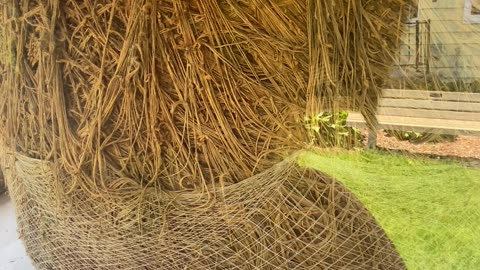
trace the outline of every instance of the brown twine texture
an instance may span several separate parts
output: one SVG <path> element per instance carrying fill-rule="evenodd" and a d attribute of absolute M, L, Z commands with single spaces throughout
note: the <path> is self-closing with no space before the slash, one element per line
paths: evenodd
<path fill-rule="evenodd" d="M 14 167 L 6 170 L 9 187 L 18 215 L 19 231 L 37 269 L 252 269 L 405 269 L 402 260 L 380 226 L 356 198 L 342 186 L 331 178 L 312 170 L 299 168 L 293 157 L 265 171 L 234 185 L 212 191 L 216 199 L 210 200 L 200 192 L 159 193 L 156 189 L 131 189 L 131 193 L 116 194 L 94 197 L 80 190 L 68 193 L 70 177 L 64 174 L 55 175 L 56 170 L 52 163 L 16 155 Z"/>
<path fill-rule="evenodd" d="M 1 195 L 6 192 L 6 185 L 3 174 L 0 169 L 0 195 Z"/>
<path fill-rule="evenodd" d="M 0 3 L 0 73 L 0 136 L 2 152 L 17 153 L 16 161 L 3 154 L 0 158 L 12 175 L 8 183 L 17 211 L 20 231 L 30 255 L 39 269 L 401 269 L 403 263 L 383 232 L 368 213 L 352 195 L 326 176 L 298 168 L 290 162 L 274 165 L 296 150 L 322 141 L 311 141 L 311 131 L 304 127 L 304 117 L 339 108 L 359 108 L 372 122 L 381 84 L 387 76 L 396 46 L 407 0 L 257 0 L 139 1 L 123 0 L 5 0 Z"/>
<path fill-rule="evenodd" d="M 81 188 L 95 194 L 101 193 L 111 179 L 106 172 L 112 171 L 141 185 L 169 190 L 205 190 L 209 183 L 236 183 L 268 168 L 294 149 L 302 148 L 311 141 L 303 124 L 304 117 L 317 115 L 343 100 L 339 106 L 357 107 L 370 114 L 374 111 L 379 87 L 392 61 L 406 0 L 369 1 L 365 0 L 286 0 L 278 1 L 258 0 L 244 1 L 232 0 L 168 1 L 36 0 L 7 0 L 2 3 L 2 33 L 3 77 L 1 91 L 1 130 L 7 146 L 29 156 L 60 163 L 65 170 L 78 177 L 71 189 Z"/>

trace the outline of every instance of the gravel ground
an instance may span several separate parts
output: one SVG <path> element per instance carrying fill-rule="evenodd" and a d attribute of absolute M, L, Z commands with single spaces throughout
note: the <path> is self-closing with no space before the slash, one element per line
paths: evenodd
<path fill-rule="evenodd" d="M 480 161 L 480 137 L 460 136 L 453 142 L 429 143 L 412 143 L 408 141 L 401 141 L 393 137 L 386 136 L 384 130 L 377 131 L 377 146 L 385 149 L 406 151 L 413 154 L 418 154 L 431 155 L 441 157 L 454 157 L 466 159 L 475 159 Z"/>

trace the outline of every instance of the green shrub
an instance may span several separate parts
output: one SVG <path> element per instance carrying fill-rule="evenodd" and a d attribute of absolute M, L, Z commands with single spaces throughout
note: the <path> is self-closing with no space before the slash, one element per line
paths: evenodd
<path fill-rule="evenodd" d="M 346 121 L 349 113 L 345 111 L 340 112 L 323 112 L 313 116 L 304 118 L 304 126 L 309 131 L 312 144 L 322 147 L 338 147 L 350 149 L 351 148 L 360 146 L 364 137 L 358 129 L 346 126 Z"/>
<path fill-rule="evenodd" d="M 456 135 L 439 134 L 429 133 L 424 133 L 409 131 L 401 131 L 389 130 L 385 130 L 386 135 L 394 137 L 399 140 L 404 141 L 409 141 L 415 143 L 436 143 L 448 141 L 451 142 L 455 141 L 457 137 Z"/>

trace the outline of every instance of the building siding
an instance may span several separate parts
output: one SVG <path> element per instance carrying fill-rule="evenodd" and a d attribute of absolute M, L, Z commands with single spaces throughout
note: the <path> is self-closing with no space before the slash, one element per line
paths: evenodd
<path fill-rule="evenodd" d="M 470 81 L 480 79 L 480 24 L 472 24 L 464 21 L 465 5 L 465 0 L 438 0 L 434 2 L 431 0 L 419 0 L 418 21 L 430 21 L 430 34 L 429 59 L 430 73 L 443 79 Z M 404 45 L 401 48 L 399 61 L 402 66 L 415 64 L 415 26 L 411 26 L 406 28 L 406 33 L 402 39 Z M 422 38 L 421 48 L 423 54 L 427 54 L 427 43 L 425 38 Z"/>

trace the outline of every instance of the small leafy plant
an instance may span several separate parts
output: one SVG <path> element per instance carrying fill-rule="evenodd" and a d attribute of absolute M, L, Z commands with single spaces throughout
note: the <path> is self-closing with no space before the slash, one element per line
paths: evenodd
<path fill-rule="evenodd" d="M 306 116 L 304 119 L 304 126 L 310 133 L 311 142 L 322 147 L 340 147 L 349 149 L 353 147 L 360 146 L 363 139 L 361 132 L 357 128 L 347 127 L 346 122 L 349 113 L 345 111 L 340 112 L 322 112 L 313 116 Z"/>
<path fill-rule="evenodd" d="M 408 141 L 414 143 L 438 143 L 447 141 L 452 142 L 456 140 L 457 136 L 455 135 L 438 134 L 430 133 L 424 133 L 409 131 L 408 132 L 404 131 L 385 130 L 386 136 L 392 136 L 399 140 L 404 141 Z"/>

